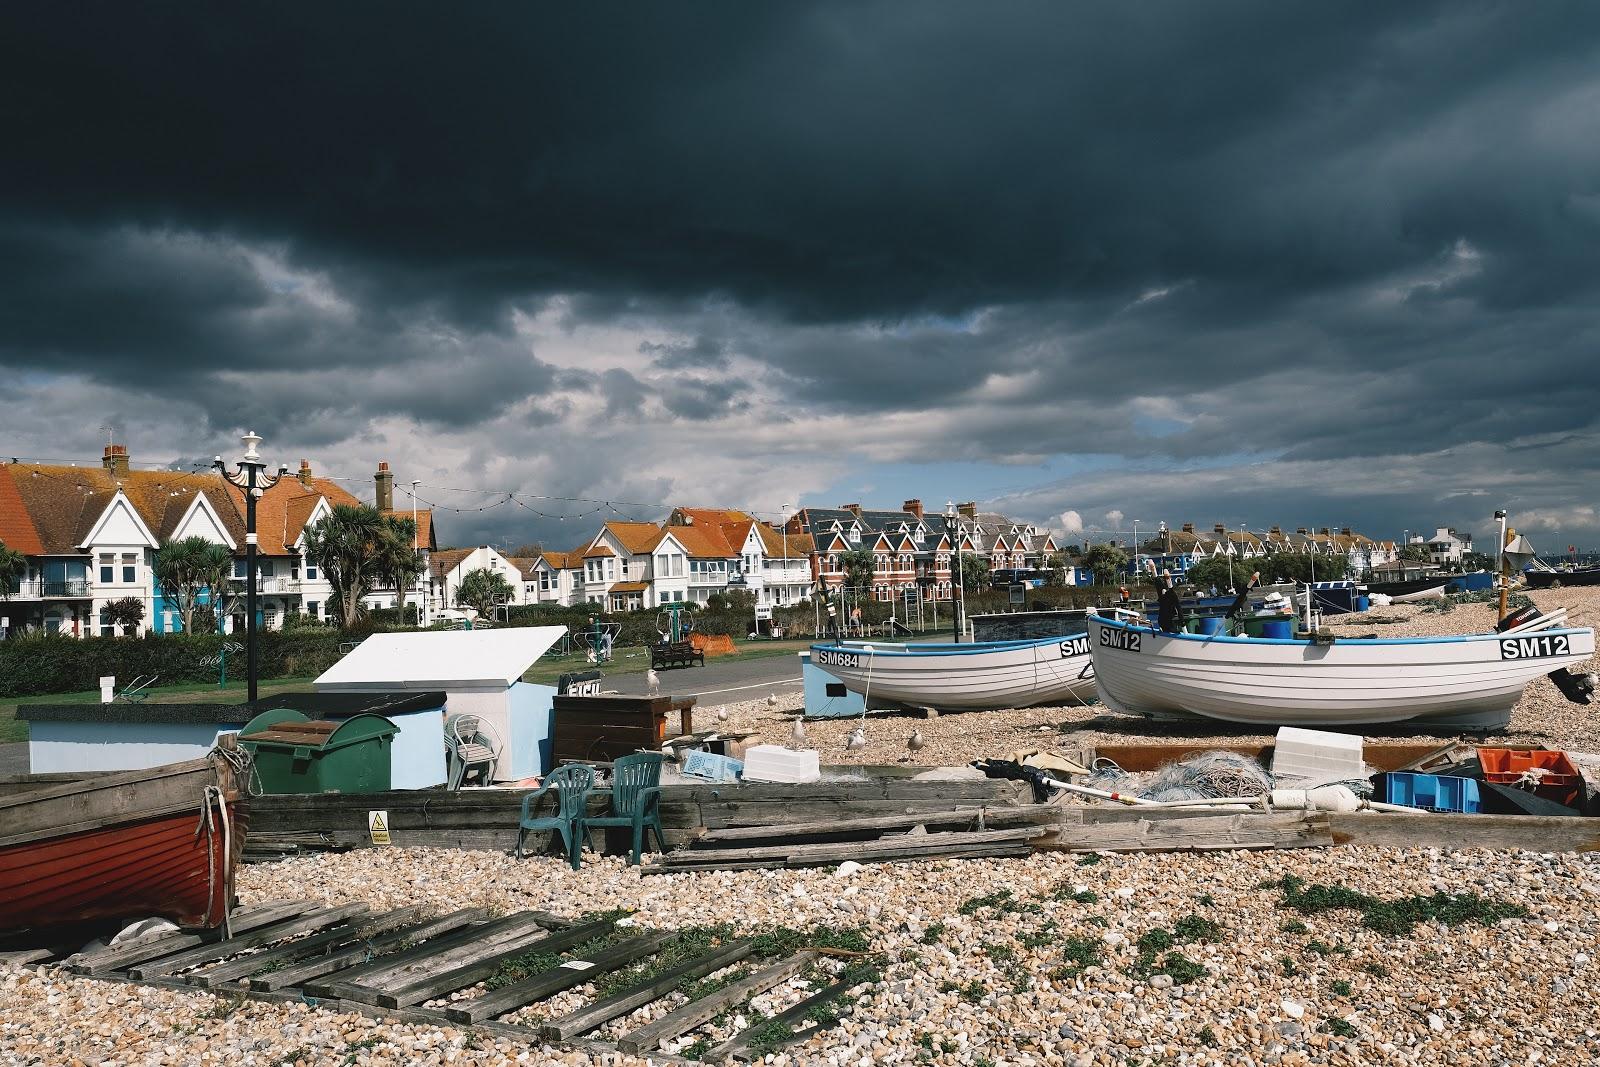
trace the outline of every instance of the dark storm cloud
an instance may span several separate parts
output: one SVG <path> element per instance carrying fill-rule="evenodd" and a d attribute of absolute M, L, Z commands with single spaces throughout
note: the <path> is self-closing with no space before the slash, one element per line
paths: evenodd
<path fill-rule="evenodd" d="M 283 4 L 218 12 L 122 5 L 23 8 L 0 17 L 0 364 L 190 402 L 220 431 L 246 395 L 267 428 L 330 445 L 389 415 L 460 437 L 519 412 L 549 421 L 598 415 L 635 433 L 642 419 L 702 425 L 772 409 L 764 424 L 831 416 L 859 420 L 851 439 L 900 461 L 926 454 L 1008 464 L 1088 451 L 1145 467 L 1244 454 L 1319 460 L 1426 453 L 1454 481 L 1446 450 L 1552 432 L 1585 436 L 1600 398 L 1595 307 L 1600 282 L 1600 8 L 1593 4 L 836 4 L 559 5 L 482 8 Z M 554 330 L 629 325 L 622 365 L 555 366 L 539 357 L 515 322 L 557 302 Z M 577 486 L 587 465 L 628 466 L 546 433 L 536 445 Z"/>

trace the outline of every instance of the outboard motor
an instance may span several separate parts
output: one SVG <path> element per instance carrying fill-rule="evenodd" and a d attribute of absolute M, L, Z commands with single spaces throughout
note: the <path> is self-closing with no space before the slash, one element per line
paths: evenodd
<path fill-rule="evenodd" d="M 1567 699 L 1574 704 L 1587 705 L 1593 703 L 1600 680 L 1593 672 L 1580 674 L 1563 667 L 1549 673 L 1548 676 Z"/>

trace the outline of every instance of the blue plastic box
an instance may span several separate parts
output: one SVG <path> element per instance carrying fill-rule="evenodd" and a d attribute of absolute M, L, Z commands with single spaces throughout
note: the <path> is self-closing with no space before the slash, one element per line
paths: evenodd
<path fill-rule="evenodd" d="M 704 750 L 694 749 L 685 753 L 680 770 L 686 776 L 701 778 L 715 782 L 734 782 L 742 776 L 743 761 Z"/>
<path fill-rule="evenodd" d="M 1383 776 L 1382 789 L 1384 802 L 1415 807 L 1437 812 L 1477 813 L 1482 811 L 1478 783 L 1473 779 L 1400 772 L 1392 772 Z"/>

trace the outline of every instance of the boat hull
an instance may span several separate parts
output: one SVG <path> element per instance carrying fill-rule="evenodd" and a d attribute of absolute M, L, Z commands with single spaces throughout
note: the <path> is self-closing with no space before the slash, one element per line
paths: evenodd
<path fill-rule="evenodd" d="M 1553 588 L 1558 586 L 1583 586 L 1600 585 L 1600 568 L 1567 571 L 1528 571 L 1523 574 L 1528 585 L 1533 588 Z"/>
<path fill-rule="evenodd" d="M 188 928 L 210 928 L 222 924 L 231 903 L 233 875 L 244 842 L 246 813 L 226 768 L 214 773 L 204 760 L 168 768 L 94 776 L 79 782 L 8 796 L 0 804 L 0 923 L 7 929 L 30 929 L 159 916 Z M 205 791 L 219 779 L 229 808 L 226 834 L 215 798 Z M 202 818 L 209 802 L 210 819 Z"/>
<path fill-rule="evenodd" d="M 990 710 L 1060 704 L 1083 704 L 1096 697 L 1095 678 L 1086 634 L 1043 639 L 952 645 L 901 645 L 861 642 L 812 645 L 812 663 L 840 680 L 847 688 L 870 699 L 945 710 Z"/>
<path fill-rule="evenodd" d="M 1540 676 L 1593 657 L 1595 641 L 1593 629 L 1562 629 L 1508 637 L 1496 634 L 1436 639 L 1349 639 L 1326 645 L 1303 640 L 1175 635 L 1090 616 L 1090 639 L 1102 701 L 1114 712 L 1154 718 L 1204 718 L 1266 726 L 1297 725 L 1353 726 L 1405 722 L 1431 727 L 1476 730 L 1504 730 L 1527 684 Z"/>

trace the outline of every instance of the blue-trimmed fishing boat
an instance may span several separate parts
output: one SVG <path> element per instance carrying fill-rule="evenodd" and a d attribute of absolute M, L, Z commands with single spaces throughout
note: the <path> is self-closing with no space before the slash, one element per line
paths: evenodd
<path fill-rule="evenodd" d="M 1586 703 L 1593 684 L 1568 675 L 1564 668 L 1591 658 L 1596 649 L 1592 628 L 1525 629 L 1466 636 L 1401 638 L 1263 638 L 1165 633 L 1148 625 L 1089 614 L 1089 634 L 1100 698 L 1112 711 L 1157 719 L 1205 718 L 1260 725 L 1347 726 L 1404 722 L 1430 727 L 1484 731 L 1504 730 L 1526 686 L 1542 675 L 1552 675 L 1569 698 Z"/>
<path fill-rule="evenodd" d="M 1095 678 L 1087 633 L 1039 639 L 952 644 L 908 644 L 854 641 L 819 643 L 811 647 L 811 662 L 863 697 L 943 710 L 978 710 L 1086 703 L 1095 696 Z"/>

